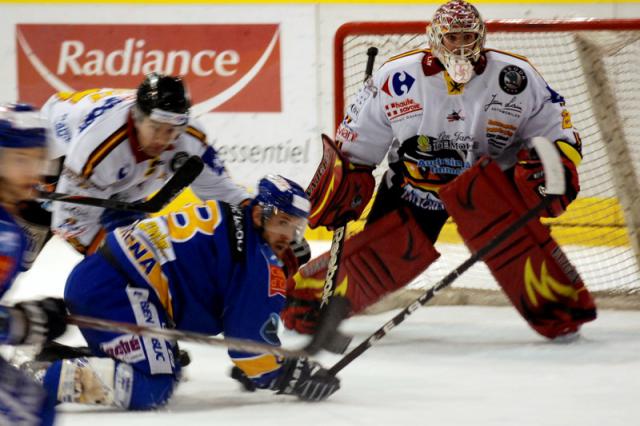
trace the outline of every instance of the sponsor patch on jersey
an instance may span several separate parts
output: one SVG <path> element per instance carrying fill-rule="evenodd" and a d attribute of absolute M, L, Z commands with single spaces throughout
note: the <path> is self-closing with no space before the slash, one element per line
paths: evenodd
<path fill-rule="evenodd" d="M 508 65 L 501 70 L 499 76 L 499 85 L 504 92 L 513 95 L 521 94 L 527 86 L 528 80 L 525 72 L 520 67 L 513 65 Z"/>
<path fill-rule="evenodd" d="M 274 345 L 280 345 L 280 340 L 278 336 L 278 331 L 279 317 L 276 313 L 271 313 L 269 317 L 265 323 L 261 327 L 260 332 L 260 336 L 268 343 Z"/>
<path fill-rule="evenodd" d="M 421 115 L 421 112 L 423 109 L 422 105 L 416 102 L 413 98 L 408 98 L 398 102 L 392 102 L 385 105 L 385 112 L 390 121 L 392 122 Z"/>
<path fill-rule="evenodd" d="M 336 132 L 336 141 L 343 143 L 348 142 L 352 142 L 358 137 L 358 133 L 349 128 L 346 124 L 342 123 L 338 128 Z"/>
<path fill-rule="evenodd" d="M 401 199 L 422 209 L 427 210 L 444 210 L 444 204 L 438 197 L 431 192 L 416 187 L 408 183 L 403 186 L 403 192 Z"/>
<path fill-rule="evenodd" d="M 387 78 L 383 84 L 381 90 L 391 97 L 402 96 L 407 95 L 411 89 L 415 81 L 415 78 L 405 71 L 397 72 Z"/>
<path fill-rule="evenodd" d="M 269 267 L 270 278 L 269 281 L 269 289 L 268 293 L 269 297 L 272 297 L 278 295 L 286 297 L 286 279 L 282 268 L 274 264 L 270 264 Z"/>
<path fill-rule="evenodd" d="M 110 341 L 100 344 L 101 350 L 111 357 L 128 363 L 134 363 L 145 359 L 144 353 L 140 339 L 138 336 L 130 335 L 121 335 Z"/>
<path fill-rule="evenodd" d="M 484 111 L 487 112 L 487 111 L 496 112 L 510 117 L 519 118 L 521 117 L 523 109 L 522 104 L 517 102 L 517 97 L 514 96 L 507 100 L 499 98 L 497 93 L 496 95 L 495 93 L 491 95 L 491 99 L 484 105 Z"/>
<path fill-rule="evenodd" d="M 137 324 L 151 327 L 162 328 L 158 311 L 155 305 L 149 301 L 149 291 L 145 289 L 133 287 L 127 287 L 126 292 L 130 302 Z M 142 337 L 142 340 L 149 365 L 151 374 L 171 374 L 175 363 L 168 347 L 170 344 L 166 340 L 153 337 Z"/>

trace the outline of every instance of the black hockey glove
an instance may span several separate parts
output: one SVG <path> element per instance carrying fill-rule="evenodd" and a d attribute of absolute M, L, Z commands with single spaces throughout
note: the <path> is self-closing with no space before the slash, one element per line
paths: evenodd
<path fill-rule="evenodd" d="M 21 322 L 23 325 L 17 333 L 11 337 L 11 341 L 17 344 L 40 344 L 55 339 L 64 333 L 66 329 L 66 307 L 64 301 L 59 298 L 49 297 L 41 300 L 20 302 L 13 307 L 13 312 L 17 316 L 16 320 Z"/>
<path fill-rule="evenodd" d="M 340 380 L 336 377 L 330 374 L 316 362 L 307 360 L 306 358 L 296 358 L 285 360 L 282 366 L 282 372 L 270 387 L 279 394 L 284 394 L 295 395 L 300 399 L 306 401 L 321 401 L 327 398 L 340 388 Z"/>

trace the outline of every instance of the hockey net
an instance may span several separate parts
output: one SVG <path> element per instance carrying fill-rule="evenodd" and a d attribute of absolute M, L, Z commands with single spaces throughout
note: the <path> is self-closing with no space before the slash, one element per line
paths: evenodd
<path fill-rule="evenodd" d="M 486 47 L 514 52 L 527 57 L 555 90 L 565 97 L 574 125 L 579 131 L 582 139 L 584 160 L 580 167 L 581 191 L 579 197 L 561 218 L 543 221 L 550 226 L 553 234 L 603 308 L 640 308 L 640 239 L 638 233 L 640 222 L 640 194 L 637 176 L 640 163 L 640 31 L 640 20 L 585 20 L 563 21 L 489 21 Z M 361 86 L 369 47 L 377 47 L 376 69 L 390 57 L 409 50 L 428 47 L 425 34 L 426 22 L 359 22 L 345 24 L 337 31 L 335 41 L 335 122 L 339 123 L 350 100 Z M 404 305 L 464 261 L 469 255 L 456 232 L 454 223 L 448 221 L 436 246 L 442 254 L 441 258 L 404 290 L 392 295 L 381 305 L 385 308 Z M 455 282 L 452 289 L 435 298 L 434 302 L 462 304 L 502 304 L 507 302 L 483 262 L 479 262 Z M 377 170 L 380 177 L 385 168 L 382 164 Z M 351 232 L 356 232 L 362 226 L 356 223 Z"/>

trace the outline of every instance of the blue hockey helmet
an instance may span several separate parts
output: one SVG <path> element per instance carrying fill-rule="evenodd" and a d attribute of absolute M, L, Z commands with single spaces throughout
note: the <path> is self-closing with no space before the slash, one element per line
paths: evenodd
<path fill-rule="evenodd" d="M 268 209 L 274 208 L 280 211 L 296 217 L 307 218 L 310 210 L 310 203 L 308 197 L 303 189 L 296 183 L 279 175 L 267 175 L 259 181 L 258 190 L 258 194 L 255 199 L 259 204 Z"/>
<path fill-rule="evenodd" d="M 36 109 L 30 105 L 17 103 L 4 103 L 0 105 L 0 147 L 11 148 L 45 148 L 47 145 L 47 123 Z"/>
<path fill-rule="evenodd" d="M 281 212 L 300 219 L 296 225 L 294 239 L 297 241 L 301 240 L 307 223 L 307 219 L 310 209 L 310 203 L 307 195 L 303 189 L 296 183 L 279 175 L 267 175 L 259 181 L 258 188 L 258 193 L 253 202 L 259 205 L 263 208 L 262 219 L 263 217 L 263 224 L 271 217 Z"/>

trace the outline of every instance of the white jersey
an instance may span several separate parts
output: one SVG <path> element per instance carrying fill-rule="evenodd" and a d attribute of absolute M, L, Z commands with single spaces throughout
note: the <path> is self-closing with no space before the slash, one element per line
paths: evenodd
<path fill-rule="evenodd" d="M 62 172 L 56 188 L 57 192 L 130 201 L 142 200 L 161 188 L 188 156 L 199 155 L 206 165 L 191 186 L 195 194 L 203 200 L 215 199 L 236 205 L 251 196 L 232 181 L 213 147 L 209 145 L 202 126 L 191 118 L 185 131 L 159 157 L 149 158 L 139 148 L 131 111 L 135 103 L 135 92 L 130 90 L 97 89 L 76 93 L 58 93 L 48 100 L 42 110 L 52 125 L 55 151 L 53 156 L 66 155 Z M 73 244 L 82 253 L 101 237 L 100 218 L 103 208 L 60 202 L 53 202 L 52 230 Z"/>
<path fill-rule="evenodd" d="M 563 141 L 559 147 L 572 159 L 580 157 L 580 139 L 573 126 L 563 98 L 551 89 L 542 77 L 524 57 L 491 50 L 485 51 L 475 68 L 475 76 L 465 84 L 455 83 L 428 50 L 415 50 L 392 58 L 374 74 L 372 80 L 361 89 L 338 129 L 336 139 L 350 160 L 357 164 L 378 165 L 387 153 L 391 170 L 387 175 L 387 184 L 403 187 L 402 198 L 423 209 L 440 210 L 444 208 L 437 196 L 438 187 L 470 167 L 479 157 L 486 154 L 497 159 L 503 168 L 515 165 L 517 151 L 533 137 L 542 135 L 552 141 Z"/>

